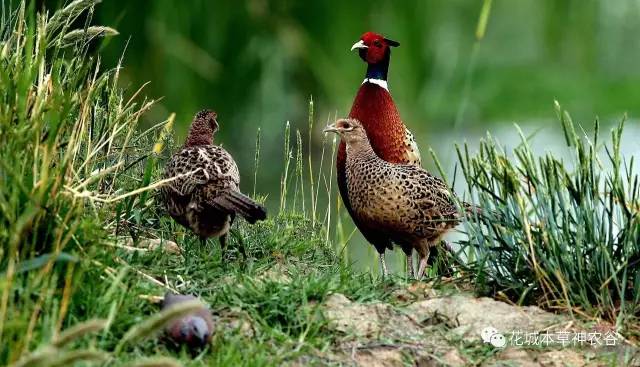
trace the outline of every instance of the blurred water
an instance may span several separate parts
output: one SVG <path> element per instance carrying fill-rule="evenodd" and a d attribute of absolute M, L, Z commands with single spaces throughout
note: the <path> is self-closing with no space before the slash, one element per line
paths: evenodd
<path fill-rule="evenodd" d="M 456 144 L 462 145 L 466 142 L 472 155 L 477 153 L 481 139 L 486 138 L 488 133 L 502 145 L 508 153 L 522 142 L 516 127 L 512 124 L 505 123 L 497 125 L 489 131 L 477 129 L 461 129 L 457 131 L 442 132 L 418 138 L 423 159 L 423 165 L 433 173 L 439 175 L 428 152 L 428 146 L 436 152 L 443 168 L 446 172 L 449 183 L 453 182 L 453 176 L 458 159 L 454 148 Z M 562 160 L 571 168 L 572 163 L 570 151 L 566 146 L 564 135 L 560 125 L 557 121 L 531 122 L 519 124 L 525 136 L 532 136 L 529 142 L 531 148 L 538 157 L 550 153 Z M 374 274 L 378 274 L 378 256 L 374 248 L 366 242 L 360 234 L 356 233 L 348 245 L 348 251 L 349 261 L 353 263 L 355 268 L 364 271 L 370 270 Z M 621 145 L 621 154 L 627 161 L 632 157 L 640 156 L 640 120 L 630 120 L 626 122 Z M 386 259 L 390 272 L 403 272 L 405 267 L 405 260 L 403 252 L 398 248 L 391 252 L 387 252 Z M 611 129 L 615 126 L 610 122 L 605 126 L 601 126 L 598 140 L 599 144 L 605 143 L 610 147 L 611 137 Z M 455 180 L 455 189 L 458 195 L 464 195 L 465 189 L 465 184 L 461 173 L 458 168 L 457 176 Z M 459 226 L 457 230 L 446 236 L 445 240 L 455 243 L 464 238 L 465 234 L 461 232 L 463 226 Z M 592 139 L 593 135 L 593 124 L 584 124 L 585 133 Z M 605 152 L 601 150 L 600 158 L 607 167 L 608 159 Z M 634 174 L 640 174 L 640 170 L 636 164 L 634 170 Z M 349 221 L 349 233 L 352 227 Z"/>

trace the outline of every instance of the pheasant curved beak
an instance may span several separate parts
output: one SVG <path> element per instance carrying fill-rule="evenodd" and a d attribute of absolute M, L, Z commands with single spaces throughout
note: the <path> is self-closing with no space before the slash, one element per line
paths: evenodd
<path fill-rule="evenodd" d="M 335 125 L 336 124 L 333 124 L 326 126 L 324 130 L 323 131 L 325 134 L 330 132 L 337 133 L 338 133 L 339 130 L 338 129 Z"/>
<path fill-rule="evenodd" d="M 360 40 L 357 42 L 352 46 L 350 51 L 352 51 L 356 49 L 366 49 L 369 47 L 364 44 L 363 40 Z"/>

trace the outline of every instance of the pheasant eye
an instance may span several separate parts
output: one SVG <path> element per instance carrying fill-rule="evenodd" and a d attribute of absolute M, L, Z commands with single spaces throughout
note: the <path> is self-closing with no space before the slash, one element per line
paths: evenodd
<path fill-rule="evenodd" d="M 351 127 L 351 126 L 348 122 L 344 122 L 342 125 L 343 128 L 346 129 L 350 129 Z"/>
<path fill-rule="evenodd" d="M 380 41 L 378 40 L 374 40 L 374 45 L 377 47 L 381 47 L 382 45 Z"/>

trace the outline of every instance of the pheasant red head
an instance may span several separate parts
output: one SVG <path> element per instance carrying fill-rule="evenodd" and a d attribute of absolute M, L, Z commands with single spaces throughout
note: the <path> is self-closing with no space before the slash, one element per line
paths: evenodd
<path fill-rule="evenodd" d="M 214 136 L 218 129 L 217 116 L 216 112 L 209 110 L 202 110 L 196 114 L 192 122 L 187 139 L 185 143 L 185 147 L 203 145 L 212 145 Z"/>
<path fill-rule="evenodd" d="M 377 64 L 389 59 L 390 51 L 390 47 L 396 47 L 400 45 L 399 42 L 391 40 L 373 32 L 367 32 L 362 35 L 359 41 L 354 44 L 351 49 L 352 50 L 358 49 L 359 54 L 362 59 L 369 64 Z"/>

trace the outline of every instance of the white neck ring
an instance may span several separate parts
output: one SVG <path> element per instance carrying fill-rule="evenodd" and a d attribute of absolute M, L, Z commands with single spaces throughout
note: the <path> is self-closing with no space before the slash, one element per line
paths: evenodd
<path fill-rule="evenodd" d="M 388 91 L 388 85 L 386 80 L 379 79 L 365 78 L 362 84 L 367 83 L 375 84 L 379 86 Z"/>

